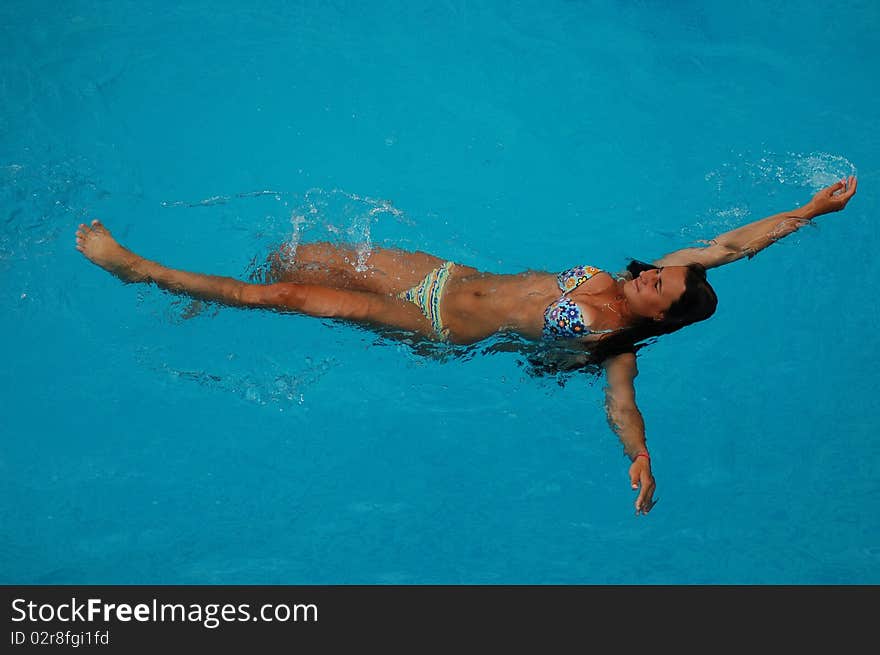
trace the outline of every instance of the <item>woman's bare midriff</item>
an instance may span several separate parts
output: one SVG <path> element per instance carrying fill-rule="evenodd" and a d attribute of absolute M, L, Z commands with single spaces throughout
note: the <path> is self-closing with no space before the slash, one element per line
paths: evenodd
<path fill-rule="evenodd" d="M 441 314 L 452 341 L 459 343 L 471 343 L 502 331 L 512 331 L 534 339 L 540 338 L 543 327 L 543 314 L 547 306 L 560 295 L 555 275 L 544 272 L 527 272 L 519 274 L 493 274 L 481 273 L 472 268 L 456 266 L 446 287 L 441 307 Z"/>
<path fill-rule="evenodd" d="M 449 331 L 449 338 L 455 343 L 473 343 L 498 332 L 511 331 L 531 339 L 541 339 L 543 332 L 545 311 L 550 304 L 559 299 L 561 294 L 556 274 L 540 271 L 529 271 L 517 274 L 488 274 L 469 267 L 456 266 L 446 287 L 441 307 L 442 321 Z M 613 299 L 618 294 L 617 285 L 609 274 L 596 276 L 568 295 L 584 309 L 587 320 L 603 317 L 599 306 Z M 614 324 L 605 327 L 619 327 Z"/>

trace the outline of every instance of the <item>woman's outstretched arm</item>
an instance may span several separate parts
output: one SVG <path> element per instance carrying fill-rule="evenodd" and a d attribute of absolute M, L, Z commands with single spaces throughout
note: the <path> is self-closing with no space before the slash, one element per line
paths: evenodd
<path fill-rule="evenodd" d="M 651 466 L 646 443 L 644 421 L 635 401 L 635 391 L 633 382 L 638 373 L 635 353 L 624 353 L 607 359 L 603 364 L 606 372 L 607 384 L 605 389 L 606 399 L 606 413 L 609 424 L 624 446 L 624 452 L 632 462 L 629 472 L 632 489 L 640 490 L 635 502 L 636 514 L 647 514 L 654 505 L 653 494 L 656 486 L 651 470 Z"/>
<path fill-rule="evenodd" d="M 789 211 L 776 214 L 721 234 L 712 240 L 704 247 L 683 249 L 668 254 L 652 263 L 657 266 L 665 266 L 686 265 L 690 263 L 699 263 L 709 269 L 736 261 L 745 257 L 752 258 L 760 251 L 795 231 L 817 216 L 842 210 L 856 192 L 857 180 L 854 176 L 818 191 L 806 205 Z"/>

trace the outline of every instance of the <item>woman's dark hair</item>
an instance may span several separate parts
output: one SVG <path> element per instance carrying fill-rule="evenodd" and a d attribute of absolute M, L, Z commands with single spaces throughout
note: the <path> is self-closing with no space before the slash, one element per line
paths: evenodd
<path fill-rule="evenodd" d="M 636 352 L 663 334 L 671 333 L 681 328 L 712 316 L 717 306 L 717 296 L 707 280 L 705 267 L 697 263 L 687 264 L 684 293 L 668 308 L 661 321 L 645 318 L 632 326 L 618 330 L 590 344 L 588 351 L 578 352 L 569 347 L 559 350 L 570 353 L 567 357 L 558 353 L 531 354 L 529 362 L 534 373 L 539 374 L 549 373 L 556 374 L 584 368 L 596 371 L 605 359 L 626 352 Z M 655 269 L 659 267 L 637 260 L 631 260 L 626 269 L 634 279 L 643 271 Z"/>

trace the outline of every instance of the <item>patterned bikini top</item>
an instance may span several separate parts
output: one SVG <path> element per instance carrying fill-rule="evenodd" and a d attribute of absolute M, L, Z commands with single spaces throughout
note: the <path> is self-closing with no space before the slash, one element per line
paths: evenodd
<path fill-rule="evenodd" d="M 545 311 L 544 318 L 543 338 L 549 340 L 576 338 L 591 334 L 609 333 L 614 330 L 605 330 L 593 331 L 586 325 L 582 310 L 568 295 L 572 291 L 603 270 L 595 267 L 583 265 L 575 267 L 562 272 L 557 275 L 557 282 L 562 294 L 559 299 L 550 304 Z"/>

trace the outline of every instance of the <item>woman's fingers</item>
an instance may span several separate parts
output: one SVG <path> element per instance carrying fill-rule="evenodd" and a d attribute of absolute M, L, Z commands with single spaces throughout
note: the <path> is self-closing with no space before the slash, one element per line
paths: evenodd
<path fill-rule="evenodd" d="M 653 502 L 652 498 L 654 489 L 654 484 L 650 481 L 645 481 L 641 480 L 640 485 L 641 489 L 635 503 L 636 514 L 647 514 L 653 506 Z M 636 485 L 632 486 L 635 490 Z"/>
<path fill-rule="evenodd" d="M 837 211 L 843 208 L 856 192 L 857 184 L 857 180 L 856 176 L 849 176 L 824 189 L 821 193 L 831 204 L 831 211 Z"/>
<path fill-rule="evenodd" d="M 634 503 L 636 515 L 648 513 L 654 505 L 653 494 L 656 486 L 649 469 L 644 463 L 646 460 L 639 460 L 631 466 L 629 472 L 630 483 L 633 490 L 640 490 Z"/>
<path fill-rule="evenodd" d="M 857 182 L 855 176 L 850 176 L 846 181 L 845 190 L 832 197 L 838 204 L 838 209 L 843 209 L 856 192 Z"/>
<path fill-rule="evenodd" d="M 645 489 L 643 484 L 635 501 L 636 514 L 640 513 L 645 493 Z M 640 481 L 638 473 L 631 472 L 630 477 L 630 481 L 632 490 L 637 490 L 640 486 Z"/>
<path fill-rule="evenodd" d="M 841 189 L 845 188 L 845 184 L 844 180 L 839 180 L 839 181 L 827 188 L 827 192 L 832 195 Z"/>
<path fill-rule="evenodd" d="M 849 182 L 849 186 L 846 194 L 850 197 L 855 194 L 857 186 L 857 179 L 855 176 L 851 176 L 848 181 Z"/>

